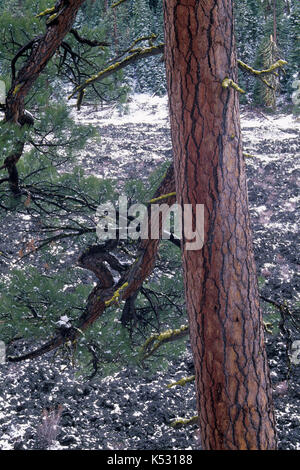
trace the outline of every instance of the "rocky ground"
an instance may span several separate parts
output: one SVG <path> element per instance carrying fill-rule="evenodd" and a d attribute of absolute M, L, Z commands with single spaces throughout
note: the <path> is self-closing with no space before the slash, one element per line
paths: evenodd
<path fill-rule="evenodd" d="M 0 449 L 34 449 L 38 448 L 75 449 L 199 449 L 199 439 L 196 424 L 177 429 L 169 424 L 178 417 L 189 418 L 196 414 L 193 383 L 183 387 L 166 388 L 167 384 L 193 373 L 193 366 L 189 349 L 186 354 L 170 365 L 169 369 L 151 376 L 134 369 L 124 370 L 111 377 L 85 382 L 78 377 L 74 368 L 68 367 L 57 357 L 47 356 L 20 364 L 0 364 Z M 299 148 L 299 123 L 290 115 L 264 115 L 257 110 L 242 109 L 242 127 L 245 152 L 253 156 L 246 158 L 250 207 L 256 260 L 262 296 L 281 304 L 286 302 L 290 312 L 299 315 L 299 291 L 296 211 L 299 200 L 297 181 L 299 174 L 297 155 Z M 87 173 L 117 178 L 121 186 L 125 178 L 144 178 L 164 160 L 172 156 L 165 98 L 141 96 L 130 103 L 131 112 L 120 117 L 115 110 L 91 108 L 84 108 L 78 119 L 95 123 L 99 128 L 101 142 L 96 145 L 91 141 L 79 158 Z M 286 351 L 286 339 L 295 347 L 300 338 L 288 317 L 285 324 L 286 330 L 277 327 L 280 321 L 279 310 L 264 302 L 263 306 L 273 334 L 267 333 L 267 348 L 273 386 L 280 449 L 300 449 L 299 390 L 300 371 L 296 351 L 292 356 L 292 362 L 289 368 Z M 20 343 L 14 346 L 20 352 L 24 345 Z M 2 238 L 8 244 L 7 231 Z"/>

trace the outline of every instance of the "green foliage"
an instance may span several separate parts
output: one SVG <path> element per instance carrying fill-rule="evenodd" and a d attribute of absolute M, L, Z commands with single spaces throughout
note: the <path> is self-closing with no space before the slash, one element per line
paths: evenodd
<path fill-rule="evenodd" d="M 22 127 L 18 127 L 11 123 L 5 123 L 3 120 L 0 124 L 0 145 L 1 153 L 4 159 L 11 154 L 16 152 L 21 143 L 29 138 L 30 134 L 30 129 L 26 126 Z"/>
<path fill-rule="evenodd" d="M 146 182 L 139 180 L 130 180 L 125 182 L 125 192 L 128 198 L 132 201 L 138 203 L 146 204 L 150 200 L 161 182 L 170 164 L 169 160 L 160 165 L 158 169 L 152 172 L 149 176 Z"/>
<path fill-rule="evenodd" d="M 17 166 L 22 186 L 31 192 L 42 191 L 48 191 L 51 200 L 51 185 L 56 184 L 60 186 L 60 194 L 70 195 L 75 189 L 85 194 L 87 198 L 99 198 L 96 187 L 100 185 L 99 179 L 90 177 L 84 182 L 84 169 L 80 178 L 77 174 L 76 180 L 76 169 L 79 165 L 82 151 L 88 139 L 98 138 L 95 129 L 91 126 L 76 125 L 65 104 L 61 102 L 48 106 L 41 106 L 34 128 L 19 127 L 8 123 L 0 123 L 0 148 L 4 159 L 14 152 L 23 140 L 27 142 L 24 152 Z M 10 193 L 7 184 L 2 184 L 0 190 L 2 201 L 5 205 L 10 198 Z M 43 204 L 45 209 L 54 209 L 50 202 Z M 64 172 L 60 171 L 64 166 Z M 58 195 L 53 193 L 54 198 Z"/>
<path fill-rule="evenodd" d="M 290 97 L 295 92 L 294 81 L 300 79 L 299 68 L 300 46 L 300 3 L 296 1 L 292 1 L 290 7 L 290 11 L 289 15 L 284 15 L 282 21 L 283 29 L 281 34 L 282 40 L 280 44 L 281 49 L 286 50 L 286 59 L 289 65 L 286 76 L 282 79 L 282 91 Z M 294 110 L 297 115 L 297 105 L 293 99 L 291 100 L 295 106 Z M 298 105 L 299 107 L 299 100 Z"/>
<path fill-rule="evenodd" d="M 184 292 L 182 274 L 180 249 L 166 240 L 162 240 L 160 246 L 157 267 L 148 280 L 144 283 L 143 287 L 147 293 L 147 297 L 140 292 L 137 301 L 137 307 L 141 313 L 138 325 L 140 329 L 132 331 L 132 337 L 133 343 L 139 347 L 154 333 L 160 333 L 170 329 L 177 329 L 187 322 L 184 298 Z M 176 341 L 163 344 L 156 352 L 146 360 L 144 365 L 151 371 L 167 368 L 170 360 L 172 360 L 185 350 L 187 337 L 183 337 Z M 152 309 L 149 309 L 149 298 L 151 299 Z"/>
<path fill-rule="evenodd" d="M 121 325 L 119 318 L 121 312 L 120 308 L 111 307 L 106 311 L 104 316 L 100 317 L 98 321 L 94 324 L 92 328 L 88 329 L 79 340 L 77 345 L 76 356 L 78 362 L 81 367 L 83 375 L 88 375 L 92 372 L 91 363 L 92 356 L 90 352 L 92 347 L 97 356 L 99 370 L 97 373 L 103 377 L 114 373 L 125 367 L 138 365 L 137 360 L 137 351 L 132 346 L 129 331 Z"/>
<path fill-rule="evenodd" d="M 85 77 L 89 77 L 100 71 L 106 67 L 114 57 L 118 55 L 118 50 L 115 43 L 120 40 L 115 34 L 113 25 L 116 21 L 116 28 L 118 23 L 122 32 L 127 29 L 127 18 L 123 18 L 122 12 L 115 21 L 113 11 L 104 0 L 96 0 L 93 2 L 85 2 L 77 15 L 74 27 L 82 37 L 93 40 L 110 44 L 110 47 L 105 46 L 91 47 L 81 44 L 80 47 L 72 34 L 67 35 L 66 41 L 75 52 L 79 52 L 83 59 L 82 65 Z M 124 77 L 123 71 L 118 71 L 114 75 L 88 87 L 85 94 L 85 101 L 110 101 L 115 100 L 121 102 L 126 101 L 129 90 L 128 84 Z M 76 80 L 67 72 L 66 77 L 75 85 L 79 85 L 82 80 L 77 77 Z M 128 47 L 126 32 L 122 49 Z M 72 63 L 72 59 L 69 55 L 66 63 Z M 123 27 L 126 23 L 126 28 Z"/>
<path fill-rule="evenodd" d="M 273 2 L 268 1 L 246 0 L 241 0 L 234 3 L 235 13 L 235 25 L 237 48 L 239 59 L 257 69 L 261 68 L 275 58 L 274 63 L 278 58 L 285 59 L 288 63 L 285 75 L 280 77 L 277 83 L 277 88 L 280 84 L 281 93 L 289 100 L 291 99 L 293 81 L 297 72 L 299 57 L 299 34 L 300 30 L 299 21 L 299 2 L 292 0 L 288 2 L 281 0 L 276 0 L 276 23 L 277 39 L 276 50 L 271 47 L 270 36 L 274 34 Z M 267 105 L 274 105 L 274 95 L 253 77 L 239 70 L 239 85 L 248 92 L 246 95 L 241 96 L 241 103 L 251 102 L 263 106 L 266 100 Z"/>
<path fill-rule="evenodd" d="M 3 0 L 2 4 L 0 20 L 0 34 L 2 46 L 0 49 L 0 70 L 1 80 L 10 77 L 11 68 L 10 65 L 11 59 L 21 47 L 29 42 L 34 37 L 45 32 L 45 26 L 44 22 L 34 17 L 40 12 L 54 3 L 50 0 L 39 0 L 38 2 L 31 0 L 22 0 L 22 2 L 15 0 Z M 18 62 L 18 69 L 24 60 L 20 58 Z"/>
<path fill-rule="evenodd" d="M 4 320 L 1 329 L 1 340 L 8 343 L 14 338 L 20 336 L 31 340 L 35 338 L 46 338 L 53 334 L 56 327 L 56 323 L 63 316 L 67 316 L 70 320 L 78 318 L 78 307 L 82 307 L 91 288 L 91 285 L 81 285 L 79 269 L 62 270 L 54 275 L 50 275 L 45 263 L 43 271 L 31 266 L 26 266 L 12 269 L 8 275 L 2 276 L 0 283 L 1 298 L 0 307 L 0 318 Z"/>
<path fill-rule="evenodd" d="M 153 35 L 157 36 L 156 43 L 163 42 L 164 38 L 163 29 L 163 7 L 162 2 L 152 2 L 148 0 L 135 0 L 123 4 L 116 8 L 112 22 L 115 26 L 114 30 L 115 34 L 112 39 L 117 51 L 124 50 L 126 44 L 127 47 L 139 38 Z M 124 72 L 124 79 L 128 81 L 131 87 L 134 92 L 144 92 L 160 94 L 166 94 L 165 74 L 164 65 L 160 56 L 156 56 L 138 62 L 128 67 Z M 146 44 L 142 42 L 139 46 Z"/>
<path fill-rule="evenodd" d="M 292 94 L 293 109 L 293 113 L 297 116 L 299 116 L 300 112 L 300 79 L 295 78 L 295 79 L 292 84 L 293 93 Z"/>
<path fill-rule="evenodd" d="M 187 337 L 162 345 L 156 353 L 141 364 L 140 349 L 145 340 L 154 333 L 162 332 L 166 330 L 178 328 L 187 321 L 184 303 L 184 297 L 181 270 L 181 256 L 178 248 L 167 241 L 161 241 L 157 267 L 149 278 L 143 285 L 142 291 L 138 294 L 135 304 L 135 315 L 130 324 L 124 328 L 120 320 L 125 302 L 107 308 L 105 312 L 79 339 L 76 349 L 76 356 L 84 375 L 89 375 L 92 371 L 91 362 L 95 353 L 98 363 L 98 374 L 103 376 L 110 375 L 124 367 L 132 366 L 138 367 L 151 373 L 168 367 L 169 361 L 174 359 L 185 350 Z"/>
<path fill-rule="evenodd" d="M 263 311 L 263 313 L 264 323 L 268 325 L 268 330 L 272 332 L 272 335 L 276 335 L 279 333 L 280 329 L 279 330 L 279 325 L 281 318 L 279 310 L 274 306 L 268 303 L 264 302 Z"/>
<path fill-rule="evenodd" d="M 276 97 L 277 91 L 279 87 L 279 82 L 277 77 L 271 76 L 268 80 L 272 88 L 267 87 L 260 83 L 261 96 L 264 103 L 267 108 L 271 108 L 276 109 Z M 276 62 L 279 57 L 279 49 L 274 41 L 271 36 L 262 47 L 262 69 L 268 69 L 272 64 Z"/>
<path fill-rule="evenodd" d="M 148 300 L 143 293 L 139 293 L 135 304 L 136 312 L 135 324 L 128 327 L 123 327 L 120 320 L 124 302 L 117 306 L 109 307 L 93 326 L 80 337 L 77 347 L 77 358 L 82 368 L 84 375 L 89 375 L 91 371 L 90 363 L 93 357 L 90 350 L 89 345 L 93 345 L 93 350 L 97 353 L 99 372 L 102 376 L 110 375 L 124 367 L 133 366 L 138 367 L 151 374 L 158 370 L 166 369 L 171 361 L 178 357 L 186 348 L 187 336 L 162 345 L 153 356 L 141 363 L 140 350 L 142 345 L 148 337 L 155 333 L 178 328 L 187 321 L 184 303 L 184 297 L 181 271 L 180 250 L 168 241 L 163 241 L 161 245 L 158 266 L 143 287 L 147 294 Z M 149 297 L 153 306 L 150 308 Z"/>

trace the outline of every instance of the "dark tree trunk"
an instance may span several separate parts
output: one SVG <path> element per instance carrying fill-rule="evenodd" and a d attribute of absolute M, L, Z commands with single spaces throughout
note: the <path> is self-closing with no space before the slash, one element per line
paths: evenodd
<path fill-rule="evenodd" d="M 222 88 L 222 81 L 226 76 L 236 81 L 236 63 L 231 0 L 165 0 L 165 51 L 177 199 L 178 204 L 192 204 L 195 213 L 195 204 L 205 204 L 204 245 L 201 250 L 185 250 L 185 239 L 182 252 L 184 269 L 186 298 L 190 327 L 190 333 L 196 372 L 196 386 L 202 445 L 204 449 L 274 449 L 276 445 L 274 416 L 267 361 L 264 344 L 263 323 L 260 311 L 255 267 L 249 221 L 245 167 L 242 153 L 238 94 L 233 88 Z"/>

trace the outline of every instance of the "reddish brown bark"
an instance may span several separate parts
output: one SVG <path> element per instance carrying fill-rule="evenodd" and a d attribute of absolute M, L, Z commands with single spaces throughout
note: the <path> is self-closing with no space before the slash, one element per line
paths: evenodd
<path fill-rule="evenodd" d="M 48 21 L 47 30 L 43 36 L 39 37 L 34 40 L 30 56 L 24 65 L 19 71 L 7 95 L 5 116 L 7 121 L 18 122 L 24 111 L 24 100 L 28 92 L 55 52 L 60 45 L 65 36 L 71 28 L 79 8 L 83 4 L 85 0 L 61 0 L 57 2 L 56 11 L 56 17 L 50 21 L 51 17 Z"/>
<path fill-rule="evenodd" d="M 183 258 L 186 298 L 190 327 L 190 334 L 195 364 L 197 396 L 202 445 L 204 449 L 275 449 L 276 443 L 271 391 L 264 343 L 263 326 L 260 310 L 249 220 L 245 168 L 242 153 L 238 96 L 235 90 L 222 88 L 222 81 L 226 76 L 236 81 L 236 63 L 231 0 L 165 0 L 165 51 L 177 198 L 178 204 L 205 204 L 204 245 L 201 250 L 188 251 L 183 247 Z"/>

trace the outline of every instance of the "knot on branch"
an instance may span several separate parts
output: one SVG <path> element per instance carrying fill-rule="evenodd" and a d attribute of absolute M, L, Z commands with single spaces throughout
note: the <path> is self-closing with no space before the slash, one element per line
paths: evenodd
<path fill-rule="evenodd" d="M 34 124 L 34 118 L 32 114 L 28 111 L 26 110 L 25 109 L 23 113 L 18 119 L 18 123 L 22 126 L 26 125 L 31 126 L 35 125 Z"/>
<path fill-rule="evenodd" d="M 104 244 L 100 245 L 93 245 L 87 248 L 79 257 L 77 262 L 78 266 L 91 271 L 95 274 L 100 281 L 102 287 L 107 288 L 114 286 L 114 278 L 111 270 L 117 271 L 119 275 L 120 274 L 127 270 L 127 265 L 122 264 L 109 250 L 113 248 L 116 244 L 114 239 Z"/>

